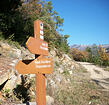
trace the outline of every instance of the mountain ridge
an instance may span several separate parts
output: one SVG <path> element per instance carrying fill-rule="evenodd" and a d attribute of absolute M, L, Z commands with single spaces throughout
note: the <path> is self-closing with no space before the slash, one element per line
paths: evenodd
<path fill-rule="evenodd" d="M 96 46 L 94 45 L 96 44 L 90 45 L 83 45 L 79 44 L 81 45 L 77 44 L 73 44 L 72 46 L 71 44 L 71 48 L 75 48 L 82 51 L 86 49 L 87 47 L 91 47 L 90 48 L 94 46 Z M 101 46 L 106 49 L 106 52 L 109 52 L 109 44 L 102 44 Z M 99 45 L 95 45 L 97 46 L 98 48 Z"/>

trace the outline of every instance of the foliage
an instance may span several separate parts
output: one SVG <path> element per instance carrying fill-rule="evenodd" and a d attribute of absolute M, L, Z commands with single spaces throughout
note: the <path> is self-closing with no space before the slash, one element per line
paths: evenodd
<path fill-rule="evenodd" d="M 70 48 L 70 53 L 74 60 L 79 61 L 86 61 L 91 62 L 95 64 L 106 66 L 109 66 L 109 53 L 106 53 L 105 49 L 102 49 L 104 48 L 100 45 L 98 48 L 95 44 L 91 47 L 87 47 L 85 51 L 79 51 L 79 50 L 74 48 Z"/>
<path fill-rule="evenodd" d="M 88 53 L 85 51 L 79 51 L 79 50 L 75 48 L 71 48 L 70 50 L 70 54 L 71 54 L 74 60 L 79 61 L 87 61 L 88 59 Z"/>
<path fill-rule="evenodd" d="M 93 63 L 97 64 L 97 62 L 99 62 L 98 47 L 95 45 L 95 44 L 91 46 L 93 47 L 87 47 L 86 50 L 89 54 L 89 59 L 88 60 L 89 62 L 93 62 Z"/>
<path fill-rule="evenodd" d="M 33 22 L 38 19 L 40 19 L 44 24 L 44 36 L 45 40 L 49 43 L 49 48 L 55 47 L 59 49 L 60 49 L 60 51 L 67 53 L 69 49 L 69 47 L 67 41 L 68 35 L 61 35 L 57 32 L 63 29 L 60 28 L 63 26 L 64 19 L 60 17 L 56 11 L 54 10 L 53 9 L 52 2 L 50 1 L 47 2 L 38 0 L 29 0 L 26 2 L 22 2 L 19 0 L 14 2 L 13 0 L 5 0 L 2 4 L 5 2 L 7 3 L 7 7 L 6 11 L 3 7 L 0 7 L 0 15 L 1 20 L 0 21 L 0 32 L 2 32 L 5 39 L 7 39 L 13 35 L 13 41 L 18 41 L 22 46 L 25 43 L 29 36 L 33 36 L 34 34 Z"/>
<path fill-rule="evenodd" d="M 10 90 L 8 89 L 3 89 L 2 91 L 3 97 L 7 98 L 11 97 L 10 92 Z"/>
<path fill-rule="evenodd" d="M 102 46 L 99 46 L 99 48 L 98 52 L 101 62 L 102 60 L 102 65 L 106 65 L 105 66 L 109 65 L 109 54 L 105 53 L 105 49 L 102 48 Z"/>
<path fill-rule="evenodd" d="M 109 71 L 109 66 L 103 69 L 106 71 Z"/>
<path fill-rule="evenodd" d="M 27 77 L 25 76 L 21 76 L 22 81 L 21 84 L 17 85 L 16 88 L 13 89 L 13 91 L 14 95 L 24 103 L 28 101 L 30 101 L 31 97 L 30 96 L 29 90 L 32 84 L 30 84 L 32 83 L 27 81 Z"/>
<path fill-rule="evenodd" d="M 101 45 L 98 47 L 95 45 L 94 44 L 91 48 L 87 48 L 86 51 L 88 51 L 89 55 L 89 60 L 87 61 L 92 62 L 96 64 L 107 66 L 109 65 L 109 55 L 105 52 L 105 48 L 104 50 L 103 47 Z"/>
<path fill-rule="evenodd" d="M 21 0 L 0 0 L 0 12 L 7 12 L 11 10 L 16 10 L 14 9 L 18 8 L 19 5 L 21 5 Z"/>

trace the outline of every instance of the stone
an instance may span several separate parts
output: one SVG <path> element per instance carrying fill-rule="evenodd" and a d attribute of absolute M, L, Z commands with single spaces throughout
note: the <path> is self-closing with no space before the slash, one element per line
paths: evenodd
<path fill-rule="evenodd" d="M 35 94 L 32 90 L 31 95 L 34 96 L 35 96 Z"/>
<path fill-rule="evenodd" d="M 68 82 L 70 82 L 70 79 L 67 79 Z"/>
<path fill-rule="evenodd" d="M 35 78 L 37 76 L 34 74 L 29 74 L 30 79 L 31 78 Z"/>
<path fill-rule="evenodd" d="M 70 70 L 69 73 L 71 76 L 73 74 L 72 70 Z"/>
<path fill-rule="evenodd" d="M 89 105 L 92 103 L 90 100 Z"/>
<path fill-rule="evenodd" d="M 52 105 L 54 102 L 54 98 L 48 95 L 46 97 L 46 101 L 47 105 Z"/>
<path fill-rule="evenodd" d="M 51 50 L 49 55 L 52 55 L 52 57 L 56 56 L 56 54 L 55 50 Z"/>
<path fill-rule="evenodd" d="M 56 77 L 56 80 L 60 83 L 62 80 L 60 77 Z"/>
<path fill-rule="evenodd" d="M 48 105 L 52 105 L 54 102 L 54 98 L 48 95 L 46 97 L 46 104 Z M 36 102 L 26 102 L 28 103 L 20 104 L 14 104 L 17 105 L 37 105 Z"/>
<path fill-rule="evenodd" d="M 12 62 L 16 64 L 18 61 L 18 59 L 13 60 Z"/>
<path fill-rule="evenodd" d="M 71 69 L 74 69 L 74 65 L 73 66 L 72 64 Z"/>
<path fill-rule="evenodd" d="M 0 94 L 0 101 L 2 101 L 6 99 L 3 97 L 1 91 Z"/>
<path fill-rule="evenodd" d="M 8 50 L 8 51 L 12 48 L 6 43 L 1 43 L 1 48 L 4 50 Z"/>
<path fill-rule="evenodd" d="M 21 56 L 21 50 L 19 49 L 12 49 L 12 53 L 18 58 L 22 57 Z"/>
<path fill-rule="evenodd" d="M 52 86 L 56 83 L 52 80 L 50 80 L 49 84 Z"/>
<path fill-rule="evenodd" d="M 15 66 L 18 61 L 18 59 L 16 59 L 12 61 L 13 62 L 8 65 L 11 65 L 12 67 L 16 67 Z"/>
<path fill-rule="evenodd" d="M 14 75 L 12 75 L 11 78 L 8 83 L 8 86 L 4 87 L 10 89 L 11 89 L 15 88 L 18 82 L 17 82 L 19 78 Z M 21 83 L 21 80 L 20 81 Z"/>
<path fill-rule="evenodd" d="M 59 68 L 56 70 L 60 72 L 58 73 L 62 73 L 61 74 L 65 71 L 61 68 Z"/>
<path fill-rule="evenodd" d="M 36 102 L 26 102 L 28 103 L 20 104 L 13 104 L 16 105 L 37 105 Z"/>
<path fill-rule="evenodd" d="M 64 57 L 70 61 L 72 59 L 66 54 L 64 54 Z"/>
<path fill-rule="evenodd" d="M 9 64 L 9 65 L 14 67 L 15 65 L 15 63 L 13 63 Z"/>

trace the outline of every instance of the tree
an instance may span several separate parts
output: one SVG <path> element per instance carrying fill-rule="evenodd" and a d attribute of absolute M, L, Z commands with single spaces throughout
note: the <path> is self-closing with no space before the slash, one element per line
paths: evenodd
<path fill-rule="evenodd" d="M 19 5 L 21 5 L 21 0 L 0 0 L 0 12 L 5 12 L 3 11 L 7 12 L 8 10 L 8 12 L 12 10 L 16 10 L 14 9 L 18 8 Z"/>
<path fill-rule="evenodd" d="M 64 36 L 59 34 L 58 31 L 63 25 L 64 19 L 60 17 L 56 11 L 54 10 L 53 9 L 52 2 L 50 1 L 46 2 L 43 0 L 44 1 L 36 0 L 29 0 L 26 2 L 22 2 L 22 4 L 23 5 L 19 6 L 20 0 L 17 1 L 19 1 L 17 5 L 15 6 L 13 5 L 13 1 L 14 0 L 9 0 L 6 2 L 9 2 L 9 6 L 6 8 L 11 7 L 8 12 L 6 11 L 5 11 L 2 13 L 0 13 L 1 19 L 2 20 L 0 26 L 0 30 L 3 34 L 4 37 L 7 38 L 11 37 L 13 39 L 11 40 L 18 41 L 21 45 L 25 45 L 24 44 L 28 37 L 34 35 L 33 24 L 34 21 L 38 19 L 40 19 L 44 24 L 44 39 L 49 43 L 49 47 L 58 47 L 56 48 L 60 49 L 65 52 L 68 52 L 69 47 L 68 49 L 67 38 L 70 36 L 66 35 Z M 16 1 L 18 0 L 15 0 Z"/>

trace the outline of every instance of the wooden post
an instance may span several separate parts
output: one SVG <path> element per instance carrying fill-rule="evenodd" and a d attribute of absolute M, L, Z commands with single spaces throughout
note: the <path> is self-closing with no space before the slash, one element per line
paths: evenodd
<path fill-rule="evenodd" d="M 43 74 L 39 73 L 37 73 L 36 76 L 36 101 L 37 105 L 46 105 L 46 93 L 45 80 L 45 76 Z"/>
<path fill-rule="evenodd" d="M 36 101 L 37 105 L 46 105 L 46 95 L 45 78 L 45 74 L 49 74 L 52 73 L 53 69 L 53 63 L 51 58 L 47 58 L 44 56 L 48 56 L 48 43 L 44 41 L 43 30 L 43 24 L 40 20 L 36 20 L 34 23 L 34 39 L 33 37 L 29 37 L 29 38 L 26 43 L 26 45 L 29 51 L 33 54 L 35 54 L 35 59 L 33 60 L 22 60 L 18 61 L 18 62 L 15 67 L 17 71 L 21 74 L 36 74 Z"/>
<path fill-rule="evenodd" d="M 36 75 L 36 101 L 37 105 L 46 105 L 46 91 L 45 82 L 45 78 L 44 74 L 38 73 Z M 43 26 L 39 26 L 42 25 L 43 25 L 41 21 L 40 20 L 36 20 L 34 23 L 34 38 L 41 40 L 45 39 L 40 37 L 44 35 L 41 35 L 40 31 L 43 31 Z M 39 56 L 38 55 L 35 54 L 35 57 Z M 40 55 L 41 58 L 43 56 L 41 55 Z"/>

